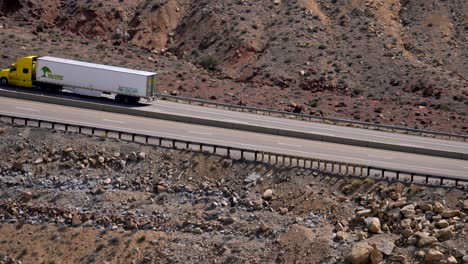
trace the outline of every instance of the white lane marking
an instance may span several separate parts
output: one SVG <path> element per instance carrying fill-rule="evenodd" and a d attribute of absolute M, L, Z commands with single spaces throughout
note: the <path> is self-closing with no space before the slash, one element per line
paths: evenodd
<path fill-rule="evenodd" d="M 221 121 L 234 123 L 245 124 L 249 124 L 249 122 L 242 121 L 231 119 L 222 119 Z"/>
<path fill-rule="evenodd" d="M 14 108 L 28 111 L 36 112 L 40 112 L 40 110 L 30 108 L 22 107 L 16 107 Z"/>
<path fill-rule="evenodd" d="M 386 156 L 372 155 L 368 155 L 368 157 L 378 158 L 387 159 L 392 159 L 394 158 Z"/>
<path fill-rule="evenodd" d="M 410 144 L 400 144 L 401 146 L 412 147 L 422 148 L 424 147 L 416 145 Z"/>
<path fill-rule="evenodd" d="M 278 145 L 288 146 L 292 147 L 296 147 L 301 148 L 302 146 L 301 145 L 297 145 L 284 143 L 279 142 Z"/>
<path fill-rule="evenodd" d="M 125 124 L 126 122 L 115 120 L 106 119 L 102 119 L 102 120 L 107 122 L 118 123 Z"/>
<path fill-rule="evenodd" d="M 387 139 L 391 139 L 402 140 L 410 142 L 422 143 L 424 144 L 445 146 L 454 147 L 465 149 L 468 149 L 468 146 L 462 146 L 451 144 L 442 143 L 434 142 L 427 140 L 411 139 L 407 139 L 399 137 L 393 137 L 390 135 L 381 135 L 373 134 L 376 132 L 365 133 L 370 131 L 363 129 L 359 129 L 363 131 L 346 131 L 347 134 L 355 134 L 360 136 L 365 135 L 372 137 Z M 223 113 L 216 113 L 212 111 L 206 111 L 198 109 L 193 109 L 187 110 L 186 108 L 182 107 L 173 106 L 173 105 L 164 104 L 164 107 L 172 108 L 177 109 L 188 111 L 204 113 L 212 114 L 222 116 L 227 116 L 237 118 L 240 116 L 234 115 Z M 290 126 L 294 126 L 296 127 L 318 129 L 331 131 L 336 132 L 343 132 L 343 129 L 337 129 L 322 127 L 317 127 L 321 125 L 316 123 L 305 125 L 295 124 L 291 122 L 287 124 Z M 267 123 L 280 124 L 285 124 L 285 121 L 278 121 L 255 118 L 244 116 L 241 117 L 244 119 L 251 120 L 256 123 L 262 121 Z M 239 121 L 234 119 L 227 119 L 224 121 L 233 121 L 239 123 L 243 123 L 248 124 L 248 122 Z M 409 144 L 405 146 L 415 147 L 419 146 Z M 387 132 L 380 131 L 378 132 L 385 133 Z M 298 120 L 292 120 L 295 121 L 300 121 Z"/>
<path fill-rule="evenodd" d="M 316 155 L 333 158 L 340 159 L 354 160 L 364 162 L 371 162 L 389 165 L 397 166 L 401 167 L 401 166 L 413 168 L 426 170 L 428 169 L 442 172 L 461 173 L 466 173 L 465 171 L 461 171 L 441 169 L 424 166 L 418 166 L 387 162 L 375 160 L 370 160 L 364 159 L 333 155 L 302 151 L 295 151 L 296 153 L 300 153 L 310 155 Z M 208 140 L 205 138 L 200 138 L 174 134 L 172 133 L 156 133 L 152 131 L 133 129 L 125 129 L 125 132 L 143 133 L 147 133 L 155 135 L 155 134 L 159 135 L 184 138 L 194 140 Z M 219 140 L 212 139 L 208 139 L 210 141 L 228 144 L 236 144 L 242 146 L 247 146 L 252 147 L 257 149 L 262 148 L 275 150 L 280 151 L 291 151 L 286 149 L 256 145 L 234 142 Z M 97 127 L 102 127 L 102 124 L 89 123 L 79 122 L 74 122 L 74 124 L 88 126 L 93 125 Z M 45 119 L 41 116 L 28 115 L 24 115 L 24 117 L 38 118 Z M 112 129 L 123 129 L 120 127 L 106 126 L 106 128 Z M 57 119 L 52 121 L 65 122 L 69 122 L 69 120 Z M 2 113 L 9 114 L 18 114 L 6 111 L 1 111 Z"/>
<path fill-rule="evenodd" d="M 186 132 L 197 134 L 206 135 L 210 135 L 211 137 L 212 133 L 203 132 L 195 131 L 188 131 Z"/>

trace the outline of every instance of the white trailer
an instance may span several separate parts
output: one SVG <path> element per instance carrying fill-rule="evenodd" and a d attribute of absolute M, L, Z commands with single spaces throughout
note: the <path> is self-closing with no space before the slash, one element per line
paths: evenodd
<path fill-rule="evenodd" d="M 62 87 L 73 92 L 86 95 L 99 96 L 103 93 L 112 94 L 116 94 L 116 100 L 126 102 L 136 102 L 141 98 L 151 99 L 155 93 L 155 79 L 156 73 L 91 63 L 46 56 L 37 58 L 36 71 L 35 85 L 40 86 L 50 84 L 56 87 Z"/>

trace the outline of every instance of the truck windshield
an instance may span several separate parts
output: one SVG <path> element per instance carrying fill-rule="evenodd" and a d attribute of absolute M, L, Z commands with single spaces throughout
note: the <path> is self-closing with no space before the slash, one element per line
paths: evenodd
<path fill-rule="evenodd" d="M 16 71 L 16 66 L 15 65 L 11 65 L 10 67 L 10 71 Z"/>

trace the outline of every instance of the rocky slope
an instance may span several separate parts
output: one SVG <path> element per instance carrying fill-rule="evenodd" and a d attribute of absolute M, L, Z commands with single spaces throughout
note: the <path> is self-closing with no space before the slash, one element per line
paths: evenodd
<path fill-rule="evenodd" d="M 1 41 L 4 67 L 24 54 L 53 55 L 158 71 L 160 75 L 159 90 L 190 97 L 197 97 L 224 102 L 375 122 L 462 133 L 467 133 L 468 87 L 468 53 L 466 32 L 468 8 L 464 1 L 419 0 L 415 1 L 391 0 L 270 0 L 254 1 L 232 0 L 227 1 L 189 0 L 102 1 L 15 0 L 0 2 Z"/>
<path fill-rule="evenodd" d="M 114 140 L 32 128 L 14 127 L 0 123 L 0 263 L 130 263 L 218 263 L 468 263 L 467 241 L 468 195 L 463 189 L 434 188 L 368 179 L 336 178 L 308 170 L 232 160 L 202 154 L 158 148 Z"/>

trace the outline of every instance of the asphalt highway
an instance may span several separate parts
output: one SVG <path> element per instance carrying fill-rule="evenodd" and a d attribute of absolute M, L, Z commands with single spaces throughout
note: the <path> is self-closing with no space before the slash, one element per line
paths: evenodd
<path fill-rule="evenodd" d="M 93 126 L 158 136 L 236 147 L 300 156 L 375 166 L 398 170 L 407 170 L 422 173 L 432 173 L 468 179 L 468 161 L 383 150 L 346 145 L 291 138 L 234 130 L 152 119 L 70 107 L 20 100 L 5 98 L 0 97 L 0 113 L 35 118 L 43 118 L 62 122 Z M 165 106 L 157 111 L 173 111 L 173 105 L 166 102 L 162 104 L 154 104 L 148 108 L 156 108 Z M 442 141 L 441 146 L 452 144 L 452 141 Z M 416 137 L 420 141 L 431 141 L 431 139 Z M 463 150 L 466 145 L 460 142 L 453 142 L 454 145 L 461 144 Z M 258 116 L 259 122 L 265 122 L 263 116 Z M 250 114 L 248 122 L 256 122 Z M 192 112 L 193 116 L 201 113 Z M 200 111 L 207 111 L 203 107 Z M 335 127 L 338 131 L 342 127 Z M 306 124 L 298 122 L 305 126 Z"/>
<path fill-rule="evenodd" d="M 238 112 L 220 109 L 190 105 L 158 100 L 151 105 L 144 107 L 138 107 L 139 110 L 176 114 L 191 117 L 202 117 L 207 119 L 220 120 L 236 123 L 283 129 L 294 131 L 302 132 L 353 139 L 370 141 L 380 143 L 385 143 L 395 145 L 447 151 L 466 154 L 468 155 L 468 142 L 453 141 L 426 137 L 380 131 L 350 127 L 332 125 L 314 122 L 310 122 L 284 118 L 252 114 L 253 113 Z"/>

